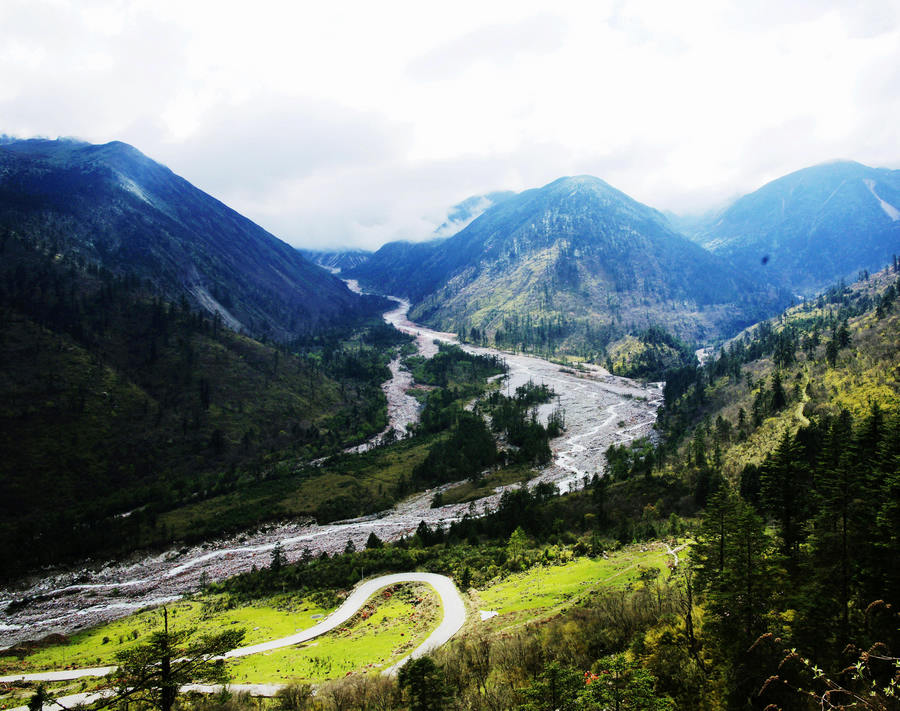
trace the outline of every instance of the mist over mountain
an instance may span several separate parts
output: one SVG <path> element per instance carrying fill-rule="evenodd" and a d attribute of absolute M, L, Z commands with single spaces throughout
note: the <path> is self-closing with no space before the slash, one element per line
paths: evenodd
<path fill-rule="evenodd" d="M 722 260 L 675 232 L 661 213 L 634 200 L 594 176 L 561 178 L 541 188 L 525 191 L 489 208 L 459 233 L 448 239 L 417 244 L 389 243 L 351 273 L 371 288 L 408 297 L 414 302 L 413 317 L 445 330 L 508 331 L 513 322 L 545 320 L 579 322 L 597 327 L 614 323 L 628 330 L 662 323 L 682 337 L 697 339 L 724 332 L 750 321 L 780 300 L 778 293 L 762 290 Z"/>
<path fill-rule="evenodd" d="M 451 236 L 464 228 L 471 222 L 492 206 L 499 204 L 515 195 L 514 191 L 495 191 L 481 195 L 472 196 L 455 205 L 448 211 L 447 218 L 435 231 L 435 235 L 439 237 Z"/>
<path fill-rule="evenodd" d="M 740 270 L 797 292 L 810 293 L 842 278 L 855 277 L 859 270 L 877 270 L 890 261 L 900 248 L 900 171 L 873 168 L 854 162 L 839 161 L 810 167 L 784 176 L 737 200 L 725 210 L 694 225 L 682 223 L 682 227 L 700 244 L 730 261 Z"/>
<path fill-rule="evenodd" d="M 281 340 L 306 332 L 322 324 L 356 318 L 376 310 L 378 301 L 352 294 L 341 281 L 304 259 L 296 250 L 130 146 L 117 141 L 99 146 L 75 140 L 8 140 L 0 144 L 0 230 L 51 243 L 55 251 L 121 275 L 127 274 L 152 284 L 162 297 L 173 300 L 184 297 L 194 306 L 220 315 L 228 327 Z"/>

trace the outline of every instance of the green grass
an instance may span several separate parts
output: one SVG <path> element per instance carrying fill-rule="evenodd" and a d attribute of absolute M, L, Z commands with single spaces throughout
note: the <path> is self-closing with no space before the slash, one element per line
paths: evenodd
<path fill-rule="evenodd" d="M 324 609 L 310 599 L 287 594 L 256 601 L 248 605 L 228 609 L 229 599 L 224 595 L 207 596 L 168 604 L 170 628 L 196 627 L 200 633 L 214 633 L 232 625 L 242 627 L 247 631 L 243 644 L 247 645 L 287 636 L 312 626 L 318 622 L 312 615 L 327 615 L 332 609 Z M 162 630 L 162 616 L 158 609 L 142 611 L 111 623 L 79 632 L 71 636 L 68 643 L 37 650 L 21 660 L 11 657 L 0 657 L 0 673 L 28 672 L 110 665 L 115 663 L 115 653 L 132 648 L 142 643 L 151 632 Z"/>
<path fill-rule="evenodd" d="M 102 678 L 86 678 L 75 680 L 56 682 L 19 682 L 7 685 L 0 685 L 0 710 L 13 708 L 27 705 L 39 685 L 44 687 L 51 695 L 58 698 L 69 695 L 92 691 L 103 687 L 106 681 Z"/>
<path fill-rule="evenodd" d="M 525 464 L 517 464 L 499 469 L 483 479 L 479 485 L 469 481 L 464 482 L 450 488 L 443 492 L 442 497 L 443 504 L 465 503 L 476 500 L 494 493 L 494 489 L 499 486 L 527 481 L 534 476 L 533 468 Z"/>
<path fill-rule="evenodd" d="M 301 516 L 316 516 L 320 506 L 333 497 L 349 495 L 363 510 L 347 511 L 341 518 L 370 513 L 390 507 L 393 502 L 393 489 L 402 476 L 409 477 L 414 467 L 426 457 L 433 438 L 414 438 L 356 455 L 343 455 L 317 469 L 305 470 L 297 475 L 262 482 L 159 515 L 159 522 L 173 531 L 176 536 L 200 537 L 206 532 L 212 533 L 227 519 L 234 530 L 251 525 L 261 520 Z"/>
<path fill-rule="evenodd" d="M 234 683 L 275 683 L 296 680 L 316 682 L 343 676 L 350 672 L 371 671 L 387 668 L 409 654 L 427 638 L 442 616 L 441 605 L 432 588 L 422 584 L 402 584 L 379 592 L 345 626 L 303 645 L 249 656 L 232 661 L 228 665 Z"/>
<path fill-rule="evenodd" d="M 654 571 L 666 572 L 668 555 L 660 545 L 649 544 L 642 546 L 632 546 L 611 554 L 606 558 L 580 557 L 566 560 L 563 564 L 553 564 L 534 567 L 526 571 L 509 576 L 475 593 L 474 600 L 479 609 L 498 612 L 498 616 L 490 621 L 492 626 L 501 628 L 550 616 L 574 604 L 599 587 L 622 587 L 639 581 L 642 571 L 648 571 L 655 577 Z"/>
<path fill-rule="evenodd" d="M 350 671 L 373 670 L 390 666 L 419 646 L 443 617 L 440 602 L 431 587 L 423 584 L 401 584 L 378 592 L 345 626 L 302 645 L 248 656 L 230 661 L 228 665 L 235 683 L 274 683 L 292 680 L 320 681 L 341 676 Z M 244 646 L 284 637 L 312 626 L 333 610 L 320 607 L 308 599 L 288 594 L 269 598 L 229 609 L 227 596 L 215 595 L 168 605 L 170 628 L 196 627 L 199 633 L 213 633 L 235 625 L 246 629 Z M 115 654 L 142 644 L 151 632 L 162 630 L 162 617 L 158 609 L 142 611 L 121 620 L 75 634 L 68 643 L 38 650 L 21 660 L 8 657 L 0 659 L 0 672 L 10 674 L 115 664 Z M 0 709 L 20 704 L 32 693 L 30 685 L 18 695 L 0 698 Z M 65 693 L 76 693 L 83 690 L 81 680 L 67 683 Z M 92 689 L 100 680 L 89 680 L 85 681 Z"/>

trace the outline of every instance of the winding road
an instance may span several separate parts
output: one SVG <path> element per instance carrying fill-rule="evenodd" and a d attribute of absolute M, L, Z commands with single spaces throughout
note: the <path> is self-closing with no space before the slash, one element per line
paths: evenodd
<path fill-rule="evenodd" d="M 316 625 L 293 635 L 232 650 L 223 655 L 224 659 L 236 658 L 301 644 L 340 627 L 353 617 L 375 593 L 386 587 L 402 583 L 415 582 L 425 583 L 433 587 L 441 600 L 443 611 L 442 621 L 423 643 L 410 654 L 381 673 L 392 676 L 406 662 L 436 649 L 451 639 L 466 622 L 466 609 L 462 596 L 450 577 L 431 573 L 412 572 L 385 575 L 360 583 L 336 610 Z M 23 681 L 36 682 L 73 680 L 78 678 L 104 676 L 114 670 L 114 666 L 87 668 L 0 676 L 0 683 Z M 261 692 L 257 695 L 272 695 L 281 685 L 251 685 L 241 685 L 243 690 Z M 79 695 L 79 703 L 85 702 L 84 695 Z M 201 690 L 206 687 L 191 687 Z"/>

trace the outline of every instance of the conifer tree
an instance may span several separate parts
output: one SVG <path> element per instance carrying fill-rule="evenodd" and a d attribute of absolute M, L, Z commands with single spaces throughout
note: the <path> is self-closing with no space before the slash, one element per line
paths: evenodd
<path fill-rule="evenodd" d="M 863 483 L 851 461 L 847 445 L 852 437 L 852 421 L 847 409 L 831 422 L 824 442 L 818 466 L 816 489 L 816 515 L 814 520 L 811 552 L 814 590 L 810 604 L 817 612 L 809 618 L 825 637 L 834 634 L 837 647 L 845 645 L 850 640 L 850 623 L 849 619 L 852 588 L 858 565 L 858 557 L 854 554 L 864 522 L 862 518 L 862 498 L 865 494 Z"/>
<path fill-rule="evenodd" d="M 785 432 L 774 453 L 767 458 L 760 471 L 761 499 L 764 510 L 775 519 L 782 546 L 782 551 L 792 564 L 792 568 L 796 569 L 800 543 L 803 539 L 805 534 L 803 527 L 808 517 L 808 488 L 811 481 L 809 466 L 804 462 L 797 439 Z"/>

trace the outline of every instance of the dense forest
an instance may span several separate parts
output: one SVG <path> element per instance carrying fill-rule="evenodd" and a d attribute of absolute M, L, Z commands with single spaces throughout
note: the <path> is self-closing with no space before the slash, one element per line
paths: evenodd
<path fill-rule="evenodd" d="M 6 233 L 0 240 L 0 351 L 5 365 L 0 381 L 0 460 L 0 559 L 4 577 L 46 562 L 170 541 L 170 533 L 157 526 L 159 513 L 266 478 L 281 459 L 301 460 L 329 454 L 378 432 L 385 424 L 384 396 L 379 386 L 389 375 L 390 349 L 409 339 L 378 321 L 349 323 L 290 344 L 263 343 L 226 329 L 220 319 L 191 310 L 186 302 L 166 302 L 150 284 L 54 253 L 52 244 L 40 244 Z"/>

